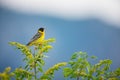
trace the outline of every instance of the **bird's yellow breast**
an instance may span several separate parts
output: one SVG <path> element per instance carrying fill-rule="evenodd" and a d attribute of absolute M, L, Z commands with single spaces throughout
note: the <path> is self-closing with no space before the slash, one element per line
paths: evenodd
<path fill-rule="evenodd" d="M 32 43 L 32 44 L 37 45 L 42 44 L 43 41 L 45 37 L 45 33 L 44 32 L 40 32 L 41 35 L 40 38 L 39 38 Z"/>
<path fill-rule="evenodd" d="M 41 32 L 41 37 L 36 40 L 36 43 L 40 43 L 44 40 L 45 36 L 44 32 Z"/>

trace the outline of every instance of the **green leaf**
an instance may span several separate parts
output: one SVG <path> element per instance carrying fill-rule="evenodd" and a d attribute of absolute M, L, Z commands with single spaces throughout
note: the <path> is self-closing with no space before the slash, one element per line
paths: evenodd
<path fill-rule="evenodd" d="M 67 77 L 71 75 L 72 73 L 72 69 L 68 67 L 64 68 L 63 71 L 64 77 Z"/>
<path fill-rule="evenodd" d="M 43 65 L 44 67 L 45 63 L 44 60 L 41 59 L 40 61 L 41 65 Z"/>
<path fill-rule="evenodd" d="M 49 78 L 49 75 L 44 75 L 40 77 L 40 80 L 52 80 L 50 76 Z"/>
<path fill-rule="evenodd" d="M 43 72 L 43 71 L 42 67 L 40 67 L 37 69 L 41 72 Z"/>
<path fill-rule="evenodd" d="M 120 78 L 120 67 L 118 68 L 114 71 L 115 75 L 119 76 Z"/>
<path fill-rule="evenodd" d="M 97 57 L 95 56 L 91 56 L 92 59 L 97 59 Z"/>
<path fill-rule="evenodd" d="M 28 63 L 25 67 L 26 70 L 29 66 Z"/>
<path fill-rule="evenodd" d="M 77 57 L 77 53 L 74 53 L 71 58 L 71 60 L 78 58 Z"/>
<path fill-rule="evenodd" d="M 76 62 L 72 61 L 70 61 L 67 63 L 71 65 L 71 66 L 75 65 Z"/>

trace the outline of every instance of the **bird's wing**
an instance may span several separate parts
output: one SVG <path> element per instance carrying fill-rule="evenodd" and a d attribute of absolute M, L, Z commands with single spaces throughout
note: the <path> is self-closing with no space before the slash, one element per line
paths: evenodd
<path fill-rule="evenodd" d="M 36 33 L 30 41 L 30 42 L 33 41 L 38 40 L 36 39 L 40 38 L 41 34 L 39 32 L 37 33 Z"/>

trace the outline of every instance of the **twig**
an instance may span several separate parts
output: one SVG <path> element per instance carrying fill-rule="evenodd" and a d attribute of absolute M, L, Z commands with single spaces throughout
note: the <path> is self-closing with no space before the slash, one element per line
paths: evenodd
<path fill-rule="evenodd" d="M 34 75 L 35 80 L 36 80 L 37 76 L 36 78 L 36 65 L 35 54 L 35 47 L 34 49 L 34 55 L 33 53 L 34 57 L 34 73 L 35 77 Z"/>
<path fill-rule="evenodd" d="M 77 77 L 77 80 L 79 80 L 79 77 Z"/>

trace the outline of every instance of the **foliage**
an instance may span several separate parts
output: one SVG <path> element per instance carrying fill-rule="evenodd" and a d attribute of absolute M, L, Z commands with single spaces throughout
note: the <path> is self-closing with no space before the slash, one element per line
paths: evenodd
<path fill-rule="evenodd" d="M 16 80 L 24 80 L 25 79 L 32 80 L 32 76 L 34 76 L 34 73 L 33 73 L 21 68 L 16 68 L 14 72 L 13 72 Z"/>
<path fill-rule="evenodd" d="M 61 67 L 66 65 L 66 62 L 62 62 L 57 64 L 56 64 L 52 67 L 50 68 L 46 71 L 44 73 L 41 77 L 40 79 L 43 80 L 52 80 L 53 76 L 54 78 L 54 73 L 56 69 L 58 71 L 60 68 Z"/>
<path fill-rule="evenodd" d="M 12 73 L 15 79 L 18 80 L 25 80 L 23 79 L 28 80 L 34 80 L 32 79 L 37 80 L 42 79 L 43 76 L 47 74 L 49 74 L 49 78 L 51 76 L 53 76 L 55 69 L 56 70 L 60 69 L 61 66 L 65 66 L 65 62 L 59 63 L 50 68 L 45 72 L 43 71 L 43 67 L 45 64 L 44 58 L 46 57 L 44 53 L 47 53 L 51 48 L 52 50 L 52 45 L 51 47 L 50 43 L 55 41 L 55 39 L 53 38 L 49 38 L 51 39 L 45 40 L 40 44 L 42 45 L 33 46 L 35 47 L 31 48 L 25 45 L 21 44 L 17 42 L 10 42 L 8 43 L 12 46 L 14 46 L 21 51 L 24 56 L 23 61 L 27 62 L 26 63 L 26 65 L 22 68 L 23 67 L 17 68 L 12 72 Z M 0 76 L 3 80 L 7 80 L 10 79 L 11 75 L 11 73 L 8 74 L 9 71 L 6 72 L 6 69 L 4 72 L 0 74 Z M 39 78 L 36 76 L 40 73 L 44 75 Z M 52 72 L 53 72 L 53 74 L 50 74 L 49 71 Z"/>
<path fill-rule="evenodd" d="M 1 73 L 0 74 L 0 80 L 10 80 L 10 76 L 11 77 L 15 74 L 11 72 L 10 73 L 11 67 L 8 67 Z"/>
<path fill-rule="evenodd" d="M 99 62 L 95 64 L 91 64 L 88 60 L 89 57 L 88 56 L 85 52 L 78 52 L 74 53 L 70 59 L 70 61 L 68 63 L 70 67 L 67 67 L 63 69 L 63 73 L 65 78 L 76 78 L 78 80 L 82 79 L 83 80 L 116 80 L 120 79 L 119 76 L 120 78 L 120 68 L 119 68 L 114 71 L 110 72 L 109 70 L 110 66 L 112 63 L 113 62 L 109 59 L 104 60 L 100 60 Z M 93 56 L 89 58 L 96 59 L 96 58 L 97 57 Z"/>
<path fill-rule="evenodd" d="M 51 39 L 45 40 L 42 43 L 42 44 L 36 46 L 30 47 L 27 46 L 23 44 L 21 44 L 17 42 L 10 42 L 8 43 L 12 46 L 14 46 L 21 51 L 24 56 L 23 61 L 27 62 L 26 63 L 24 67 L 21 67 L 17 68 L 13 71 L 12 72 L 10 71 L 11 69 L 12 68 L 8 67 L 1 73 L 0 74 L 0 80 L 11 80 L 9 79 L 14 78 L 16 80 L 53 80 L 55 73 L 55 71 L 57 71 L 61 69 L 61 67 L 65 66 L 67 66 L 63 68 L 63 74 L 66 79 L 87 80 L 120 80 L 120 68 L 115 69 L 117 70 L 111 71 L 110 70 L 110 65 L 112 64 L 112 60 L 109 59 L 101 60 L 97 63 L 95 64 L 89 63 L 91 62 L 87 59 L 95 59 L 96 61 L 96 56 L 88 56 L 87 53 L 83 52 L 75 52 L 71 57 L 69 62 L 61 62 L 54 65 L 45 71 L 44 72 L 43 68 L 45 65 L 44 57 L 45 59 L 46 57 L 45 53 L 48 53 L 50 49 L 52 49 L 51 43 L 55 41 L 55 39 L 53 38 L 49 38 Z M 40 75 L 40 77 L 37 76 Z"/>

